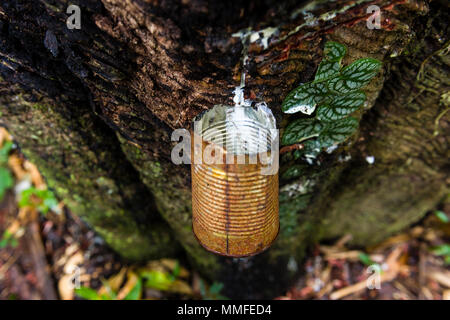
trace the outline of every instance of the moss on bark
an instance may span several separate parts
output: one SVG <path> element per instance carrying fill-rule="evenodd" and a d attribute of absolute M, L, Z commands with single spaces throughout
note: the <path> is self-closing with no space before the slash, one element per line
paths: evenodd
<path fill-rule="evenodd" d="M 26 94 L 17 86 L 12 89 L 1 82 L 2 97 L 0 101 L 2 113 L 2 123 L 6 125 L 20 146 L 22 152 L 40 169 L 48 184 L 73 212 L 81 217 L 93 227 L 115 251 L 130 260 L 142 260 L 173 255 L 177 247 L 167 226 L 159 218 L 152 204 L 151 196 L 146 191 L 144 187 L 139 185 L 136 175 L 117 148 L 115 139 L 107 138 L 101 131 L 103 125 L 89 114 L 81 111 L 83 107 L 78 106 L 78 111 L 68 110 L 69 106 L 77 107 L 69 103 L 53 106 L 50 100 L 43 98 L 37 103 L 28 102 L 37 98 Z"/>

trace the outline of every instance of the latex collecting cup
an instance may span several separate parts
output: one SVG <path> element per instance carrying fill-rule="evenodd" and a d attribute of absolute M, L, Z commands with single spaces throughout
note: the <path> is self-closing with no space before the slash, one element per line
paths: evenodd
<path fill-rule="evenodd" d="M 255 255 L 270 247 L 279 232 L 278 195 L 278 160 L 279 137 L 275 119 L 271 111 L 262 103 L 255 107 L 245 106 L 232 106 L 216 105 L 210 110 L 201 114 L 194 119 L 194 129 L 192 133 L 192 146 L 191 155 L 193 231 L 201 245 L 208 250 L 217 254 L 233 257 L 241 257 Z"/>

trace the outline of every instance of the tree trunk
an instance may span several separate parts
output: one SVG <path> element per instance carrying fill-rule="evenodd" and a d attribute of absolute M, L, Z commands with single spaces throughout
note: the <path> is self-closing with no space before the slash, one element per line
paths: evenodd
<path fill-rule="evenodd" d="M 0 3 L 0 87 L 1 123 L 9 128 L 26 156 L 38 165 L 50 185 L 74 212 L 83 218 L 119 253 L 128 259 L 139 260 L 175 255 L 180 245 L 193 265 L 207 277 L 226 282 L 227 293 L 235 297 L 269 297 L 282 289 L 297 270 L 296 266 L 314 241 L 351 234 L 355 244 L 365 245 L 381 240 L 418 220 L 448 194 L 448 109 L 449 105 L 448 4 L 444 1 L 289 1 L 199 1 L 82 0 L 69 2 L 80 6 L 82 18 L 81 29 L 69 30 L 66 25 L 68 0 L 11 0 Z M 247 259 L 220 258 L 202 249 L 194 238 L 191 225 L 190 172 L 188 166 L 176 166 L 170 161 L 171 131 L 177 128 L 189 128 L 193 117 L 216 104 L 232 104 L 233 90 L 239 84 L 242 72 L 246 73 L 245 95 L 255 101 L 265 101 L 275 114 L 282 130 L 295 116 L 282 115 L 280 105 L 287 93 L 299 83 L 311 80 L 323 55 L 323 44 L 328 40 L 338 41 L 349 48 L 344 64 L 361 57 L 372 57 L 383 61 L 383 72 L 364 89 L 369 99 L 360 113 L 360 131 L 331 153 L 322 152 L 312 165 L 303 158 L 295 159 L 293 151 L 281 155 L 280 188 L 280 233 L 273 247 L 263 254 Z M 381 29 L 368 29 L 366 23 L 370 4 L 381 8 Z M 248 28 L 266 31 L 260 35 L 242 39 L 235 34 Z M 245 40 L 250 40 L 247 64 L 243 64 Z M 372 165 L 365 157 L 375 157 Z"/>

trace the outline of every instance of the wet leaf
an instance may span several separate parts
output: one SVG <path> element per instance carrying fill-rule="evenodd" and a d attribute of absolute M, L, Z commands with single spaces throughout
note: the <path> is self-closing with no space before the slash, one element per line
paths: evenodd
<path fill-rule="evenodd" d="M 282 142 L 283 145 L 288 145 L 300 142 L 309 138 L 318 136 L 322 129 L 322 124 L 314 119 L 297 119 L 288 125 L 283 135 Z"/>
<path fill-rule="evenodd" d="M 321 102 L 327 95 L 327 89 L 325 84 L 321 83 L 307 83 L 298 87 L 290 92 L 287 96 L 283 102 L 282 107 L 282 111 L 289 114 L 299 112 L 301 112 L 309 115 L 313 113 L 317 104 Z"/>

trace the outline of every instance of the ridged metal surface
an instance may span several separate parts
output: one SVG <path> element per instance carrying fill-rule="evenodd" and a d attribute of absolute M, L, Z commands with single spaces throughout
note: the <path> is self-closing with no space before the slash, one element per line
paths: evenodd
<path fill-rule="evenodd" d="M 228 151 L 220 146 L 223 153 L 221 156 L 223 164 L 195 163 L 191 164 L 192 186 L 193 230 L 201 245 L 208 250 L 218 254 L 234 257 L 241 257 L 254 255 L 263 251 L 269 247 L 275 239 L 279 230 L 278 199 L 278 174 L 268 175 L 262 174 L 259 153 L 256 162 L 250 162 L 248 154 L 244 156 L 246 164 L 238 164 L 236 150 L 242 150 L 233 140 Z M 221 121 L 198 132 L 205 140 L 195 134 L 192 135 L 192 154 L 196 155 L 199 151 L 203 152 L 213 143 L 206 141 L 213 137 L 221 144 L 229 138 L 225 123 Z M 268 129 L 261 127 L 258 123 L 246 121 L 238 123 L 245 126 L 244 130 L 248 129 L 249 148 L 255 151 L 254 146 L 261 142 L 259 131 Z M 234 160 L 232 164 L 225 164 L 227 151 Z M 266 145 L 271 142 L 266 137 L 266 141 L 262 140 Z"/>
<path fill-rule="evenodd" d="M 253 170 L 241 165 L 225 165 L 221 169 L 207 165 L 192 165 L 192 184 L 193 226 L 194 232 L 203 246 L 209 250 L 219 254 L 236 257 L 254 255 L 268 248 L 276 237 L 279 229 L 278 206 L 278 175 L 260 175 L 260 169 L 254 166 Z"/>

